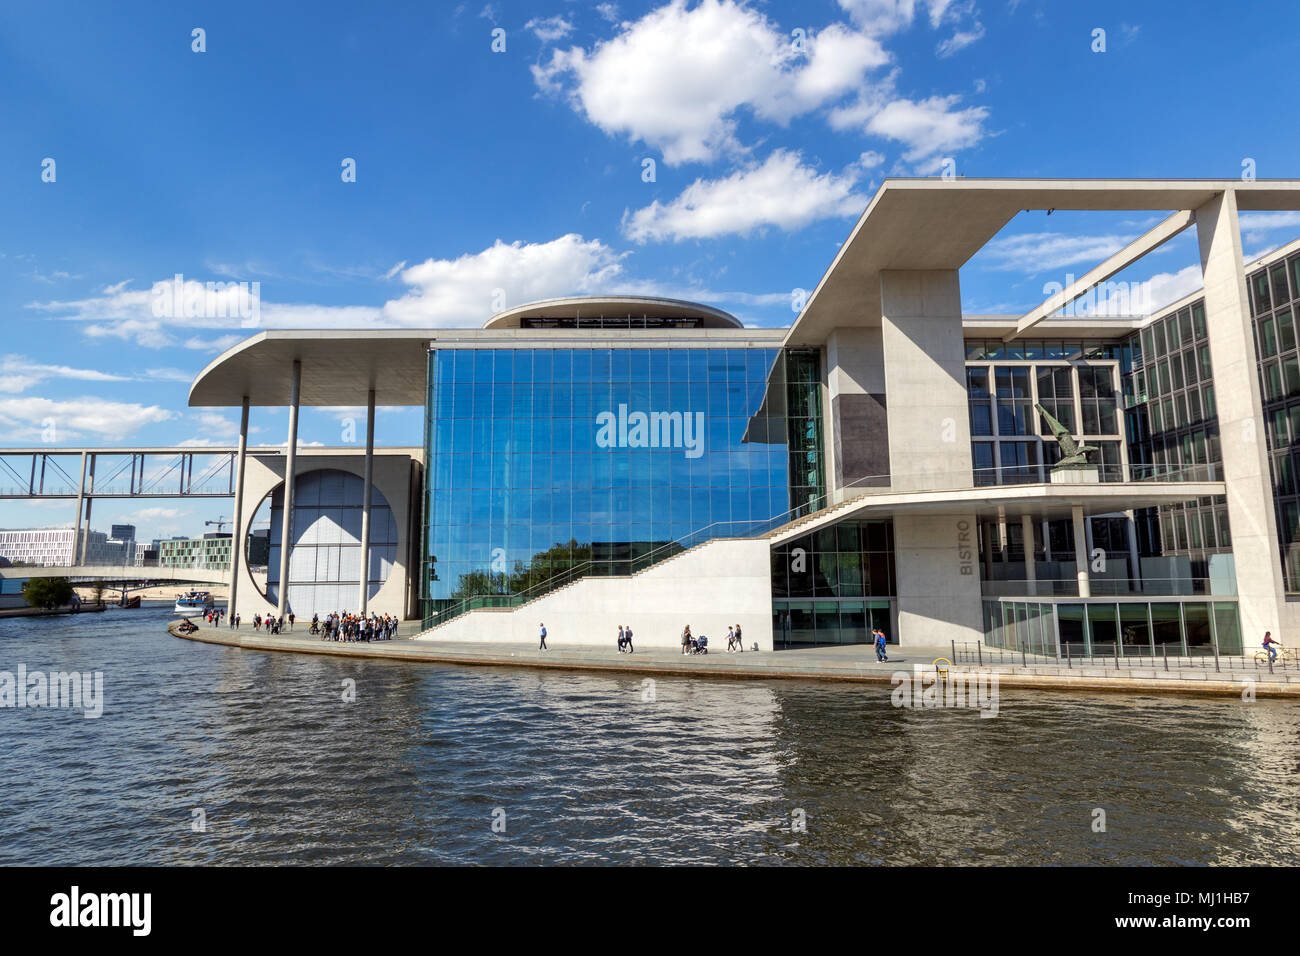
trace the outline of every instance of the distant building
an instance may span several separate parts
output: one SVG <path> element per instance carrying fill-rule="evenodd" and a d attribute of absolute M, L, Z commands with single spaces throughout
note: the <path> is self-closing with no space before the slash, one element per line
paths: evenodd
<path fill-rule="evenodd" d="M 156 543 L 140 542 L 135 542 L 133 565 L 137 567 L 156 567 L 158 563 L 159 552 Z"/>
<path fill-rule="evenodd" d="M 136 536 L 136 526 L 131 524 L 113 524 L 110 528 L 110 538 L 125 542 L 129 541 L 134 543 Z"/>
<path fill-rule="evenodd" d="M 270 528 L 264 529 L 254 529 L 249 533 L 248 544 L 247 563 L 249 567 L 265 567 L 269 560 L 270 536 Z"/>
<path fill-rule="evenodd" d="M 162 568 L 205 569 L 220 570 L 229 569 L 231 559 L 232 535 L 228 533 L 208 533 L 198 538 L 176 538 L 159 542 L 157 565 Z"/>
<path fill-rule="evenodd" d="M 22 563 L 37 566 L 67 566 L 78 563 L 74 558 L 74 548 L 77 536 L 76 530 L 70 528 L 0 530 L 0 554 L 15 564 Z M 91 531 L 86 542 L 86 563 L 90 565 L 120 565 L 126 563 L 126 554 L 120 542 L 112 542 L 104 532 Z"/>

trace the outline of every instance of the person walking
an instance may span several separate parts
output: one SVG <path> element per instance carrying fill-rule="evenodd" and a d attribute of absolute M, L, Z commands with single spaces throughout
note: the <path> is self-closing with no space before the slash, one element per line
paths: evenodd
<path fill-rule="evenodd" d="M 623 625 L 618 625 L 617 640 L 617 648 L 619 653 L 624 653 L 625 639 L 625 634 Z"/>
<path fill-rule="evenodd" d="M 682 635 L 682 655 L 689 655 L 693 640 L 689 624 L 685 626 Z"/>
<path fill-rule="evenodd" d="M 877 628 L 873 631 L 875 639 L 875 648 L 878 662 L 887 662 L 888 660 L 886 653 L 886 637 L 881 629 Z"/>
<path fill-rule="evenodd" d="M 727 637 L 727 652 L 734 652 L 735 646 L 735 637 L 734 626 L 728 626 Z"/>
<path fill-rule="evenodd" d="M 539 623 L 539 636 L 540 640 L 539 647 L 539 651 L 549 650 L 546 643 L 547 631 L 544 623 Z"/>
<path fill-rule="evenodd" d="M 743 639 L 741 625 L 737 623 L 735 626 L 735 637 L 737 648 L 739 652 L 744 652 Z"/>
<path fill-rule="evenodd" d="M 1284 646 L 1279 642 L 1271 637 L 1271 632 L 1266 632 L 1263 639 L 1262 644 L 1269 656 L 1269 665 L 1273 664 L 1276 660 L 1277 654 L 1276 647 Z"/>
<path fill-rule="evenodd" d="M 624 640 L 628 653 L 634 653 L 633 642 L 632 644 L 633 633 L 631 627 L 627 626 L 624 630 Z"/>

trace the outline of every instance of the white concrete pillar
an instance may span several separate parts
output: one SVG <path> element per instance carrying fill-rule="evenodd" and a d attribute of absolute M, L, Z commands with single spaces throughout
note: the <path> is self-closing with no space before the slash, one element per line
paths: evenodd
<path fill-rule="evenodd" d="M 233 619 L 237 606 L 238 586 L 243 560 L 245 537 L 242 524 L 244 481 L 249 413 L 249 396 L 245 395 L 242 399 L 241 418 L 235 467 L 233 517 L 229 595 L 227 610 L 228 618 Z"/>
<path fill-rule="evenodd" d="M 301 362 L 295 359 L 292 369 L 288 435 L 285 469 L 281 536 L 281 547 L 278 590 L 277 616 L 284 617 L 288 612 L 289 571 L 290 561 L 292 521 L 296 471 L 296 458 L 301 380 Z"/>
<path fill-rule="evenodd" d="M 358 606 L 360 614 L 364 616 L 367 612 L 370 557 L 371 523 L 371 500 L 373 492 L 373 467 L 375 411 L 375 390 L 371 388 L 368 393 L 366 444 L 364 467 L 362 519 L 361 532 L 361 568 Z"/>
<path fill-rule="evenodd" d="M 1127 518 L 1126 527 L 1127 541 L 1129 553 L 1130 578 L 1129 587 L 1131 591 L 1141 591 L 1140 557 L 1136 532 L 1135 513 L 1131 510 L 1126 513 Z"/>
<path fill-rule="evenodd" d="M 97 456 L 92 453 L 89 457 L 89 473 L 87 495 L 85 502 L 85 530 L 81 536 L 80 553 L 76 562 L 85 566 L 88 552 L 88 543 L 90 535 L 94 485 Z"/>
<path fill-rule="evenodd" d="M 881 272 L 882 343 L 891 485 L 895 490 L 938 490 L 972 486 L 972 460 L 959 278 L 956 270 Z"/>
<path fill-rule="evenodd" d="M 1072 505 L 1072 511 L 1073 533 L 1075 550 L 1076 572 L 1079 598 L 1087 598 L 1091 596 L 1084 513 L 1082 505 Z"/>
<path fill-rule="evenodd" d="M 76 516 L 74 526 L 74 535 L 69 563 L 74 566 L 78 563 L 80 556 L 81 528 L 83 512 L 88 460 L 87 454 L 84 450 L 81 454 L 81 462 L 80 477 L 77 496 Z"/>
<path fill-rule="evenodd" d="M 1026 586 L 1027 595 L 1037 595 L 1034 538 L 1034 516 L 1027 514 L 1022 514 L 1021 519 L 1022 534 L 1025 560 Z"/>
<path fill-rule="evenodd" d="M 1213 372 L 1224 476 L 1244 642 L 1258 641 L 1265 630 L 1277 631 L 1281 625 L 1283 582 L 1268 455 L 1263 425 L 1257 359 L 1245 275 L 1235 190 L 1231 188 L 1196 210 L 1196 223 L 1203 274 L 1207 329 Z"/>

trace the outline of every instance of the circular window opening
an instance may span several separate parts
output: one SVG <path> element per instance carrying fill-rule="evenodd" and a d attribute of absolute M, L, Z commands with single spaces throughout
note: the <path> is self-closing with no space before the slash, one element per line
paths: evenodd
<path fill-rule="evenodd" d="M 364 482 L 360 476 L 337 470 L 325 469 L 300 473 L 295 480 L 294 501 L 290 523 L 291 538 L 288 580 L 288 609 L 300 618 L 359 609 L 361 573 L 361 532 Z M 282 482 L 257 506 L 245 544 L 245 555 L 250 574 L 261 595 L 273 605 L 278 604 L 284 486 Z M 397 554 L 397 530 L 389 504 L 377 488 L 372 486 L 370 529 L 370 564 L 368 578 L 368 600 L 374 597 L 387 579 Z"/>

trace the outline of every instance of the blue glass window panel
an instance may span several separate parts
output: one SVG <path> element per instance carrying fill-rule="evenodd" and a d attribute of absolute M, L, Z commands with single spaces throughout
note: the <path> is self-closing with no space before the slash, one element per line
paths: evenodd
<path fill-rule="evenodd" d="M 649 350 L 650 382 L 666 382 L 670 380 L 670 350 L 658 349 Z"/>
<path fill-rule="evenodd" d="M 548 383 L 552 380 L 554 359 L 554 351 L 544 349 L 533 351 L 533 364 L 532 381 L 536 383 Z"/>
<path fill-rule="evenodd" d="M 688 351 L 683 349 L 669 349 L 669 371 L 668 378 L 671 383 L 685 383 L 689 380 L 688 363 Z"/>
<path fill-rule="evenodd" d="M 608 382 L 611 378 L 612 358 L 611 349 L 592 349 L 591 382 Z"/>
<path fill-rule="evenodd" d="M 629 368 L 627 378 L 631 383 L 642 384 L 650 382 L 650 351 L 645 349 L 627 349 Z"/>
<path fill-rule="evenodd" d="M 474 365 L 471 380 L 477 383 L 490 384 L 493 380 L 493 350 L 472 350 Z"/>
<path fill-rule="evenodd" d="M 634 382 L 630 384 L 628 403 L 630 408 L 634 410 L 649 411 L 653 409 L 651 396 L 652 386 L 647 382 Z"/>
<path fill-rule="evenodd" d="M 517 383 L 531 383 L 533 379 L 533 351 L 526 349 L 518 349 L 513 351 L 512 374 L 512 380 Z"/>
<path fill-rule="evenodd" d="M 708 363 L 709 357 L 713 350 L 697 349 L 690 349 L 688 353 L 688 368 L 689 382 L 705 382 L 709 381 L 708 370 Z"/>
<path fill-rule="evenodd" d="M 591 349 L 577 349 L 571 351 L 572 361 L 572 373 L 571 380 L 575 383 L 590 383 L 592 379 L 592 364 Z"/>
<path fill-rule="evenodd" d="M 556 350 L 552 353 L 553 359 L 552 381 L 558 386 L 570 384 L 573 380 L 573 373 L 572 368 L 573 354 L 571 350 Z"/>

